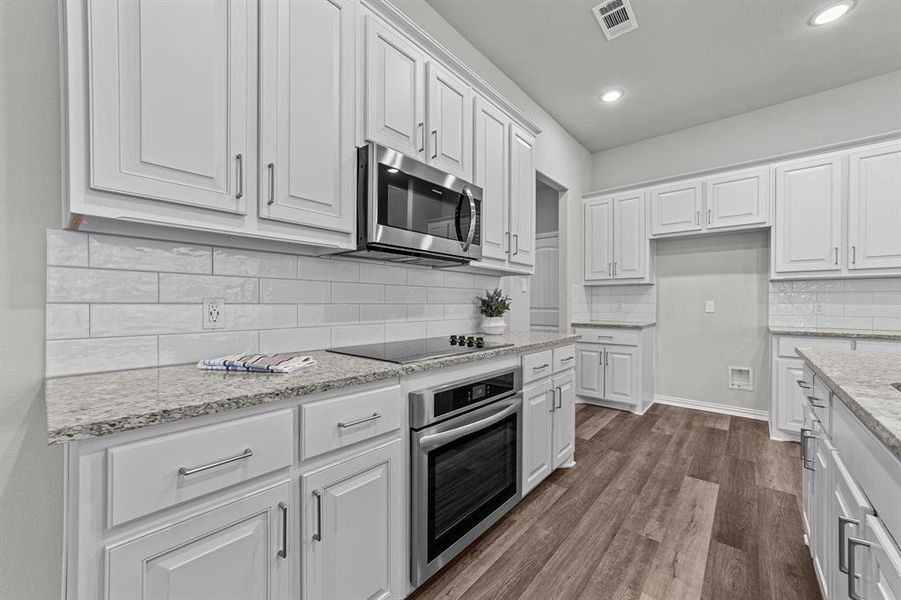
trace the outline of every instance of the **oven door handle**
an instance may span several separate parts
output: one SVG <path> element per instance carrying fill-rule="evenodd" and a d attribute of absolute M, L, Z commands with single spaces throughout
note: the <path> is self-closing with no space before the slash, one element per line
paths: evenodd
<path fill-rule="evenodd" d="M 498 422 L 517 412 L 520 408 L 521 404 L 521 399 L 516 397 L 516 400 L 506 408 L 490 416 L 475 422 L 444 432 L 429 435 L 422 437 L 419 441 L 419 445 L 422 450 L 427 452 L 437 447 L 441 446 Z"/>

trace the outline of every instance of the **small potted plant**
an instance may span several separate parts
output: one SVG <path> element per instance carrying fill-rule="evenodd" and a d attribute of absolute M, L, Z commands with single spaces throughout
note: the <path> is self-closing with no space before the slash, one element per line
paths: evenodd
<path fill-rule="evenodd" d="M 479 311 L 483 315 L 482 328 L 483 333 L 489 335 L 499 335 L 503 334 L 506 328 L 506 324 L 502 317 L 510 308 L 511 304 L 511 300 L 510 296 L 504 295 L 500 288 L 496 288 L 490 292 L 487 289 L 484 297 L 476 297 L 479 303 Z"/>

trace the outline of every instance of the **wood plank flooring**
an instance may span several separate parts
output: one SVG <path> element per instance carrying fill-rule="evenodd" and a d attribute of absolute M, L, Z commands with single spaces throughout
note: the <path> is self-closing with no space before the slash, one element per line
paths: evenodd
<path fill-rule="evenodd" d="M 819 591 L 803 536 L 800 506 L 799 444 L 769 441 L 765 422 L 656 404 L 643 416 L 586 405 L 576 406 L 576 467 L 557 470 L 506 516 L 412 595 L 416 599 L 470 599 L 689 600 L 757 600 L 820 599 Z"/>

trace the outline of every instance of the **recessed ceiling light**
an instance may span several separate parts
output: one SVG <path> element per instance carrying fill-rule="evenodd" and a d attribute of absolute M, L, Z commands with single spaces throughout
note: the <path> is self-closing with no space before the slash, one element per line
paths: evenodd
<path fill-rule="evenodd" d="M 609 103 L 615 102 L 620 99 L 623 95 L 623 91 L 620 89 L 614 89 L 603 93 L 601 96 L 601 100 L 604 102 Z"/>
<path fill-rule="evenodd" d="M 396 168 L 390 168 L 386 171 L 390 174 L 394 174 L 398 173 L 398 169 Z"/>
<path fill-rule="evenodd" d="M 835 21 L 843 16 L 850 11 L 854 4 L 853 0 L 846 0 L 829 6 L 817 12 L 810 20 L 810 24 L 814 26 L 824 25 Z"/>

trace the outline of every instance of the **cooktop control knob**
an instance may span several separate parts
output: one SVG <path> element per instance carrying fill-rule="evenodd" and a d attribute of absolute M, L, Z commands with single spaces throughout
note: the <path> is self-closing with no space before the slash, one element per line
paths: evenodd
<path fill-rule="evenodd" d="M 476 347 L 479 348 L 483 348 L 485 345 L 484 339 L 481 337 L 477 337 L 476 340 Z"/>
<path fill-rule="evenodd" d="M 457 343 L 457 336 L 455 335 L 451 335 L 450 338 L 449 343 L 452 345 L 456 345 Z"/>
<path fill-rule="evenodd" d="M 469 336 L 466 341 L 468 347 L 474 347 L 476 342 L 474 337 L 473 336 Z"/>

